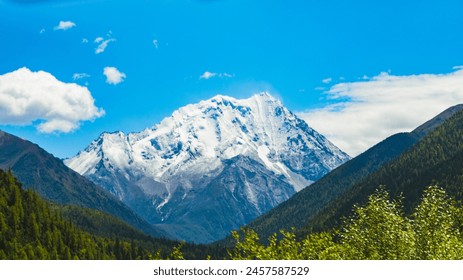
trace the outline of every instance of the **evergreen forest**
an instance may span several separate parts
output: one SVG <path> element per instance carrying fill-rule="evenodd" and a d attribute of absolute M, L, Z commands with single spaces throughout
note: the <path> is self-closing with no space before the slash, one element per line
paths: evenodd
<path fill-rule="evenodd" d="M 107 222 L 103 227 L 110 227 L 105 230 L 97 230 L 95 224 L 90 221 L 101 215 L 100 221 L 106 220 L 104 214 L 86 210 L 74 210 L 71 206 L 61 207 L 43 200 L 33 190 L 23 190 L 11 171 L 5 172 L 0 170 L 0 259 L 69 259 L 73 260 L 114 259 L 250 259 L 262 260 L 275 259 L 281 260 L 314 259 L 381 259 L 396 260 L 419 259 L 463 259 L 463 206 L 447 194 L 445 190 L 436 186 L 427 187 L 419 203 L 409 214 L 405 214 L 402 196 L 391 198 L 386 188 L 381 187 L 372 194 L 365 205 L 355 205 L 351 216 L 343 218 L 339 227 L 326 231 L 311 233 L 302 238 L 295 230 L 277 232 L 266 240 L 261 240 L 256 232 L 251 229 L 244 229 L 232 233 L 235 241 L 232 247 L 224 248 L 217 245 L 195 245 L 165 240 L 156 240 L 132 229 L 128 226 L 113 227 L 113 223 Z M 94 218 L 84 221 L 76 219 L 88 216 Z M 114 229 L 122 228 L 121 234 L 114 234 Z M 90 211 L 85 216 L 82 212 Z"/>
<path fill-rule="evenodd" d="M 74 206 L 60 206 L 44 200 L 33 190 L 25 190 L 21 187 L 21 183 L 14 177 L 11 171 L 7 172 L 0 170 L 0 259 L 21 260 L 37 259 L 44 260 L 94 260 L 117 259 L 123 260 L 150 259 L 190 258 L 199 259 L 209 256 L 217 257 L 217 252 L 222 256 L 224 251 L 213 246 L 196 245 L 156 238 L 145 235 L 113 217 L 98 211 L 86 209 Z"/>

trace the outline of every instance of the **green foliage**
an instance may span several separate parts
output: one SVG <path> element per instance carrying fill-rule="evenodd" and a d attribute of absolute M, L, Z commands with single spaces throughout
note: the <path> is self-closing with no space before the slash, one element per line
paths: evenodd
<path fill-rule="evenodd" d="M 300 259 L 386 259 L 390 260 L 413 259 L 463 259 L 463 237 L 461 233 L 463 208 L 457 206 L 455 200 L 448 198 L 444 190 L 433 186 L 427 188 L 420 203 L 408 217 L 404 214 L 401 200 L 389 200 L 389 193 L 382 187 L 370 196 L 365 206 L 355 206 L 354 214 L 348 218 L 344 219 L 340 229 L 329 232 L 313 233 L 299 241 L 293 231 L 281 231 L 281 239 L 274 235 L 269 238 L 267 245 L 260 242 L 258 234 L 253 230 L 246 228 L 242 229 L 241 234 L 237 232 L 232 233 L 236 243 L 235 247 L 228 252 L 231 259 L 255 259 L 259 260 L 276 259 L 282 260 L 287 259 L 295 260 Z"/>
<path fill-rule="evenodd" d="M 276 234 L 272 235 L 268 240 L 268 244 L 266 245 L 259 242 L 259 238 L 256 232 L 247 228 L 242 228 L 241 233 L 234 231 L 232 234 L 236 242 L 235 247 L 229 251 L 229 257 L 234 260 L 245 260 L 249 259 L 258 260 L 268 260 L 272 259 L 279 260 L 293 260 L 316 259 L 339 259 L 341 254 L 340 251 L 341 248 L 333 241 L 333 235 L 326 233 L 318 233 L 307 236 L 304 240 L 298 242 L 294 229 L 291 231 L 280 230 L 281 238 L 277 238 Z"/>
<path fill-rule="evenodd" d="M 183 252 L 181 250 L 184 245 L 184 242 L 182 242 L 173 248 L 173 249 L 171 253 L 168 258 L 168 259 L 173 260 L 185 260 Z"/>
<path fill-rule="evenodd" d="M 413 214 L 413 220 L 412 224 L 413 228 L 416 233 L 416 246 L 422 249 L 417 251 L 416 259 L 460 259 L 463 255 L 463 248 L 462 237 L 460 232 L 459 221 L 462 211 L 456 206 L 456 202 L 452 199 L 448 198 L 444 190 L 437 187 L 430 187 L 424 194 L 422 201 L 416 208 Z"/>
<path fill-rule="evenodd" d="M 387 192 L 384 188 L 380 188 L 377 192 L 371 195 L 365 207 L 354 206 L 354 215 L 350 218 L 345 220 L 340 235 L 343 244 L 347 249 L 344 257 L 347 259 L 410 259 L 413 255 L 411 248 L 414 248 L 414 235 L 409 220 L 402 215 L 402 204 L 398 201 L 390 201 Z"/>

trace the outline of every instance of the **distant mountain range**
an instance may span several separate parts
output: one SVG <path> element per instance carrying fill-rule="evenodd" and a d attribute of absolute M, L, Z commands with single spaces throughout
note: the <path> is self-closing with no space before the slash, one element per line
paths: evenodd
<path fill-rule="evenodd" d="M 189 241 L 200 242 L 211 242 L 224 237 L 232 230 L 247 223 L 278 205 L 351 158 L 283 106 L 281 102 L 265 92 L 243 100 L 220 96 L 181 108 L 155 126 L 138 133 L 125 134 L 121 132 L 104 133 L 76 156 L 64 161 L 68 166 L 109 191 L 150 223 L 159 225 L 172 236 Z"/>
<path fill-rule="evenodd" d="M 291 198 L 249 224 L 259 235 L 263 239 L 280 230 L 295 227 L 301 234 L 315 231 L 328 230 L 339 224 L 341 217 L 349 215 L 354 205 L 365 203 L 368 196 L 382 184 L 395 197 L 402 195 L 407 211 L 417 204 L 424 188 L 435 183 L 444 188 L 451 194 L 459 199 L 463 198 L 463 105 L 457 105 L 446 110 L 434 118 L 420 126 L 410 133 L 400 133 L 389 137 L 358 156 L 340 166 L 321 179 L 295 195 Z"/>

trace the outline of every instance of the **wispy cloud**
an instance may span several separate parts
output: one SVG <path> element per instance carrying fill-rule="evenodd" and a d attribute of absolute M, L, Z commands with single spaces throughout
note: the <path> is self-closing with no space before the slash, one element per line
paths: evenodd
<path fill-rule="evenodd" d="M 332 82 L 332 78 L 330 77 L 328 78 L 326 78 L 321 81 L 323 82 L 321 83 L 328 84 Z"/>
<path fill-rule="evenodd" d="M 82 43 L 86 44 L 87 43 L 90 41 L 86 38 L 83 38 L 82 41 Z"/>
<path fill-rule="evenodd" d="M 116 85 L 122 82 L 126 78 L 126 74 L 121 72 L 115 67 L 105 67 L 103 72 L 106 77 L 106 83 Z"/>
<path fill-rule="evenodd" d="M 93 97 L 87 88 L 73 83 L 65 83 L 58 80 L 51 74 L 43 71 L 34 72 L 25 67 L 12 72 L 0 75 L 0 124 L 9 125 L 30 125 L 34 123 L 38 123 L 36 127 L 40 132 L 45 133 L 60 132 L 67 133 L 76 130 L 83 121 L 93 120 L 104 115 L 104 110 L 95 106 Z"/>
<path fill-rule="evenodd" d="M 159 43 L 157 39 L 154 39 L 152 42 L 156 49 L 158 49 L 159 45 Z"/>
<path fill-rule="evenodd" d="M 219 76 L 219 77 L 223 78 L 221 77 L 230 78 L 234 77 L 234 75 L 233 74 L 225 73 L 220 73 Z"/>
<path fill-rule="evenodd" d="M 46 32 L 46 29 L 42 28 L 39 32 L 39 34 L 42 34 Z"/>
<path fill-rule="evenodd" d="M 445 74 L 426 74 L 403 76 L 395 76 L 385 72 L 363 81 L 340 83 L 333 86 L 326 92 L 326 96 L 330 101 L 331 105 L 318 109 L 306 111 L 298 114 L 311 126 L 326 136 L 343 150 L 354 156 L 358 154 L 394 133 L 410 131 L 447 108 L 463 101 L 463 69 L 455 68 L 453 72 Z"/>
<path fill-rule="evenodd" d="M 95 54 L 99 54 L 104 52 L 106 49 L 109 43 L 112 42 L 116 41 L 115 39 L 111 38 L 109 39 L 104 40 L 102 41 L 98 41 L 102 43 L 100 43 L 95 50 Z M 102 38 L 100 37 L 101 38 L 96 38 L 98 39 Z"/>
<path fill-rule="evenodd" d="M 74 22 L 70 21 L 60 21 L 58 25 L 54 27 L 54 30 L 67 30 L 71 28 L 76 26 L 76 24 Z"/>
<path fill-rule="evenodd" d="M 218 73 L 207 71 L 206 71 L 201 75 L 200 75 L 199 79 L 203 79 L 207 80 L 215 77 L 224 78 L 231 78 L 235 76 L 233 74 L 225 73 Z"/>
<path fill-rule="evenodd" d="M 206 79 L 206 80 L 214 77 L 217 76 L 217 73 L 209 72 L 210 71 L 205 71 L 200 77 L 200 79 Z"/>
<path fill-rule="evenodd" d="M 87 78 L 91 76 L 90 75 L 86 73 L 76 73 L 74 74 L 73 75 L 73 80 L 75 81 L 81 79 Z"/>

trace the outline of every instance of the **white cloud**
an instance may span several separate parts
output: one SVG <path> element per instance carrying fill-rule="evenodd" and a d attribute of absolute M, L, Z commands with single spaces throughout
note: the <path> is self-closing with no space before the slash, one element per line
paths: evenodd
<path fill-rule="evenodd" d="M 201 75 L 200 75 L 199 79 L 203 79 L 207 80 L 214 77 L 225 78 L 231 78 L 235 76 L 233 74 L 225 73 L 218 73 L 207 71 L 206 71 Z"/>
<path fill-rule="evenodd" d="M 76 26 L 76 24 L 74 22 L 70 21 L 60 21 L 58 25 L 54 27 L 54 30 L 66 30 Z"/>
<path fill-rule="evenodd" d="M 73 83 L 65 83 L 58 80 L 51 74 L 43 71 L 33 72 L 27 68 L 21 68 L 12 72 L 0 75 L 0 124 L 7 125 L 26 125 L 37 124 L 37 129 L 43 133 L 62 132 L 67 133 L 77 129 L 82 121 L 86 121 L 93 120 L 104 115 L 104 109 L 95 107 L 93 97 L 87 88 Z"/>
<path fill-rule="evenodd" d="M 221 77 L 230 78 L 234 77 L 234 75 L 233 74 L 225 73 L 220 73 L 219 76 L 219 77 L 223 78 Z"/>
<path fill-rule="evenodd" d="M 43 27 L 39 32 L 39 34 L 42 34 L 46 32 L 46 31 Z"/>
<path fill-rule="evenodd" d="M 95 37 L 94 43 L 99 43 L 103 41 L 105 39 L 102 37 L 97 37 L 96 39 Z"/>
<path fill-rule="evenodd" d="M 158 46 L 159 48 L 159 43 L 157 39 L 154 39 L 152 42 L 157 50 Z"/>
<path fill-rule="evenodd" d="M 73 74 L 73 79 L 74 81 L 77 80 L 90 77 L 90 75 L 86 73 L 77 73 Z"/>
<path fill-rule="evenodd" d="M 328 83 L 332 82 L 332 78 L 330 77 L 331 78 L 326 78 L 322 80 L 322 83 L 326 84 L 330 84 Z"/>
<path fill-rule="evenodd" d="M 95 43 L 101 42 L 97 47 L 95 50 L 95 54 L 99 54 L 104 52 L 110 42 L 112 42 L 116 41 L 116 40 L 112 38 L 104 40 L 100 40 L 99 39 L 103 39 L 100 37 L 98 38 L 95 40 Z M 98 39 L 98 42 L 97 41 L 97 40 Z"/>
<path fill-rule="evenodd" d="M 205 71 L 200 77 L 200 79 L 206 79 L 206 80 L 211 78 L 217 76 L 217 73 L 209 72 L 210 71 Z"/>
<path fill-rule="evenodd" d="M 87 43 L 90 41 L 86 38 L 83 38 L 82 41 L 82 43 Z"/>
<path fill-rule="evenodd" d="M 126 78 L 126 74 L 121 72 L 115 67 L 105 67 L 103 72 L 106 77 L 106 82 L 109 84 L 113 84 L 115 85 L 120 83 Z"/>
<path fill-rule="evenodd" d="M 308 124 L 321 133 L 346 152 L 353 156 L 358 154 L 389 136 L 396 133 L 410 131 L 447 108 L 463 102 L 463 70 L 457 68 L 455 72 L 444 74 L 427 74 L 404 76 L 395 76 L 384 72 L 366 81 L 361 81 L 335 84 L 325 93 L 332 104 L 320 109 L 310 110 L 299 114 Z"/>

